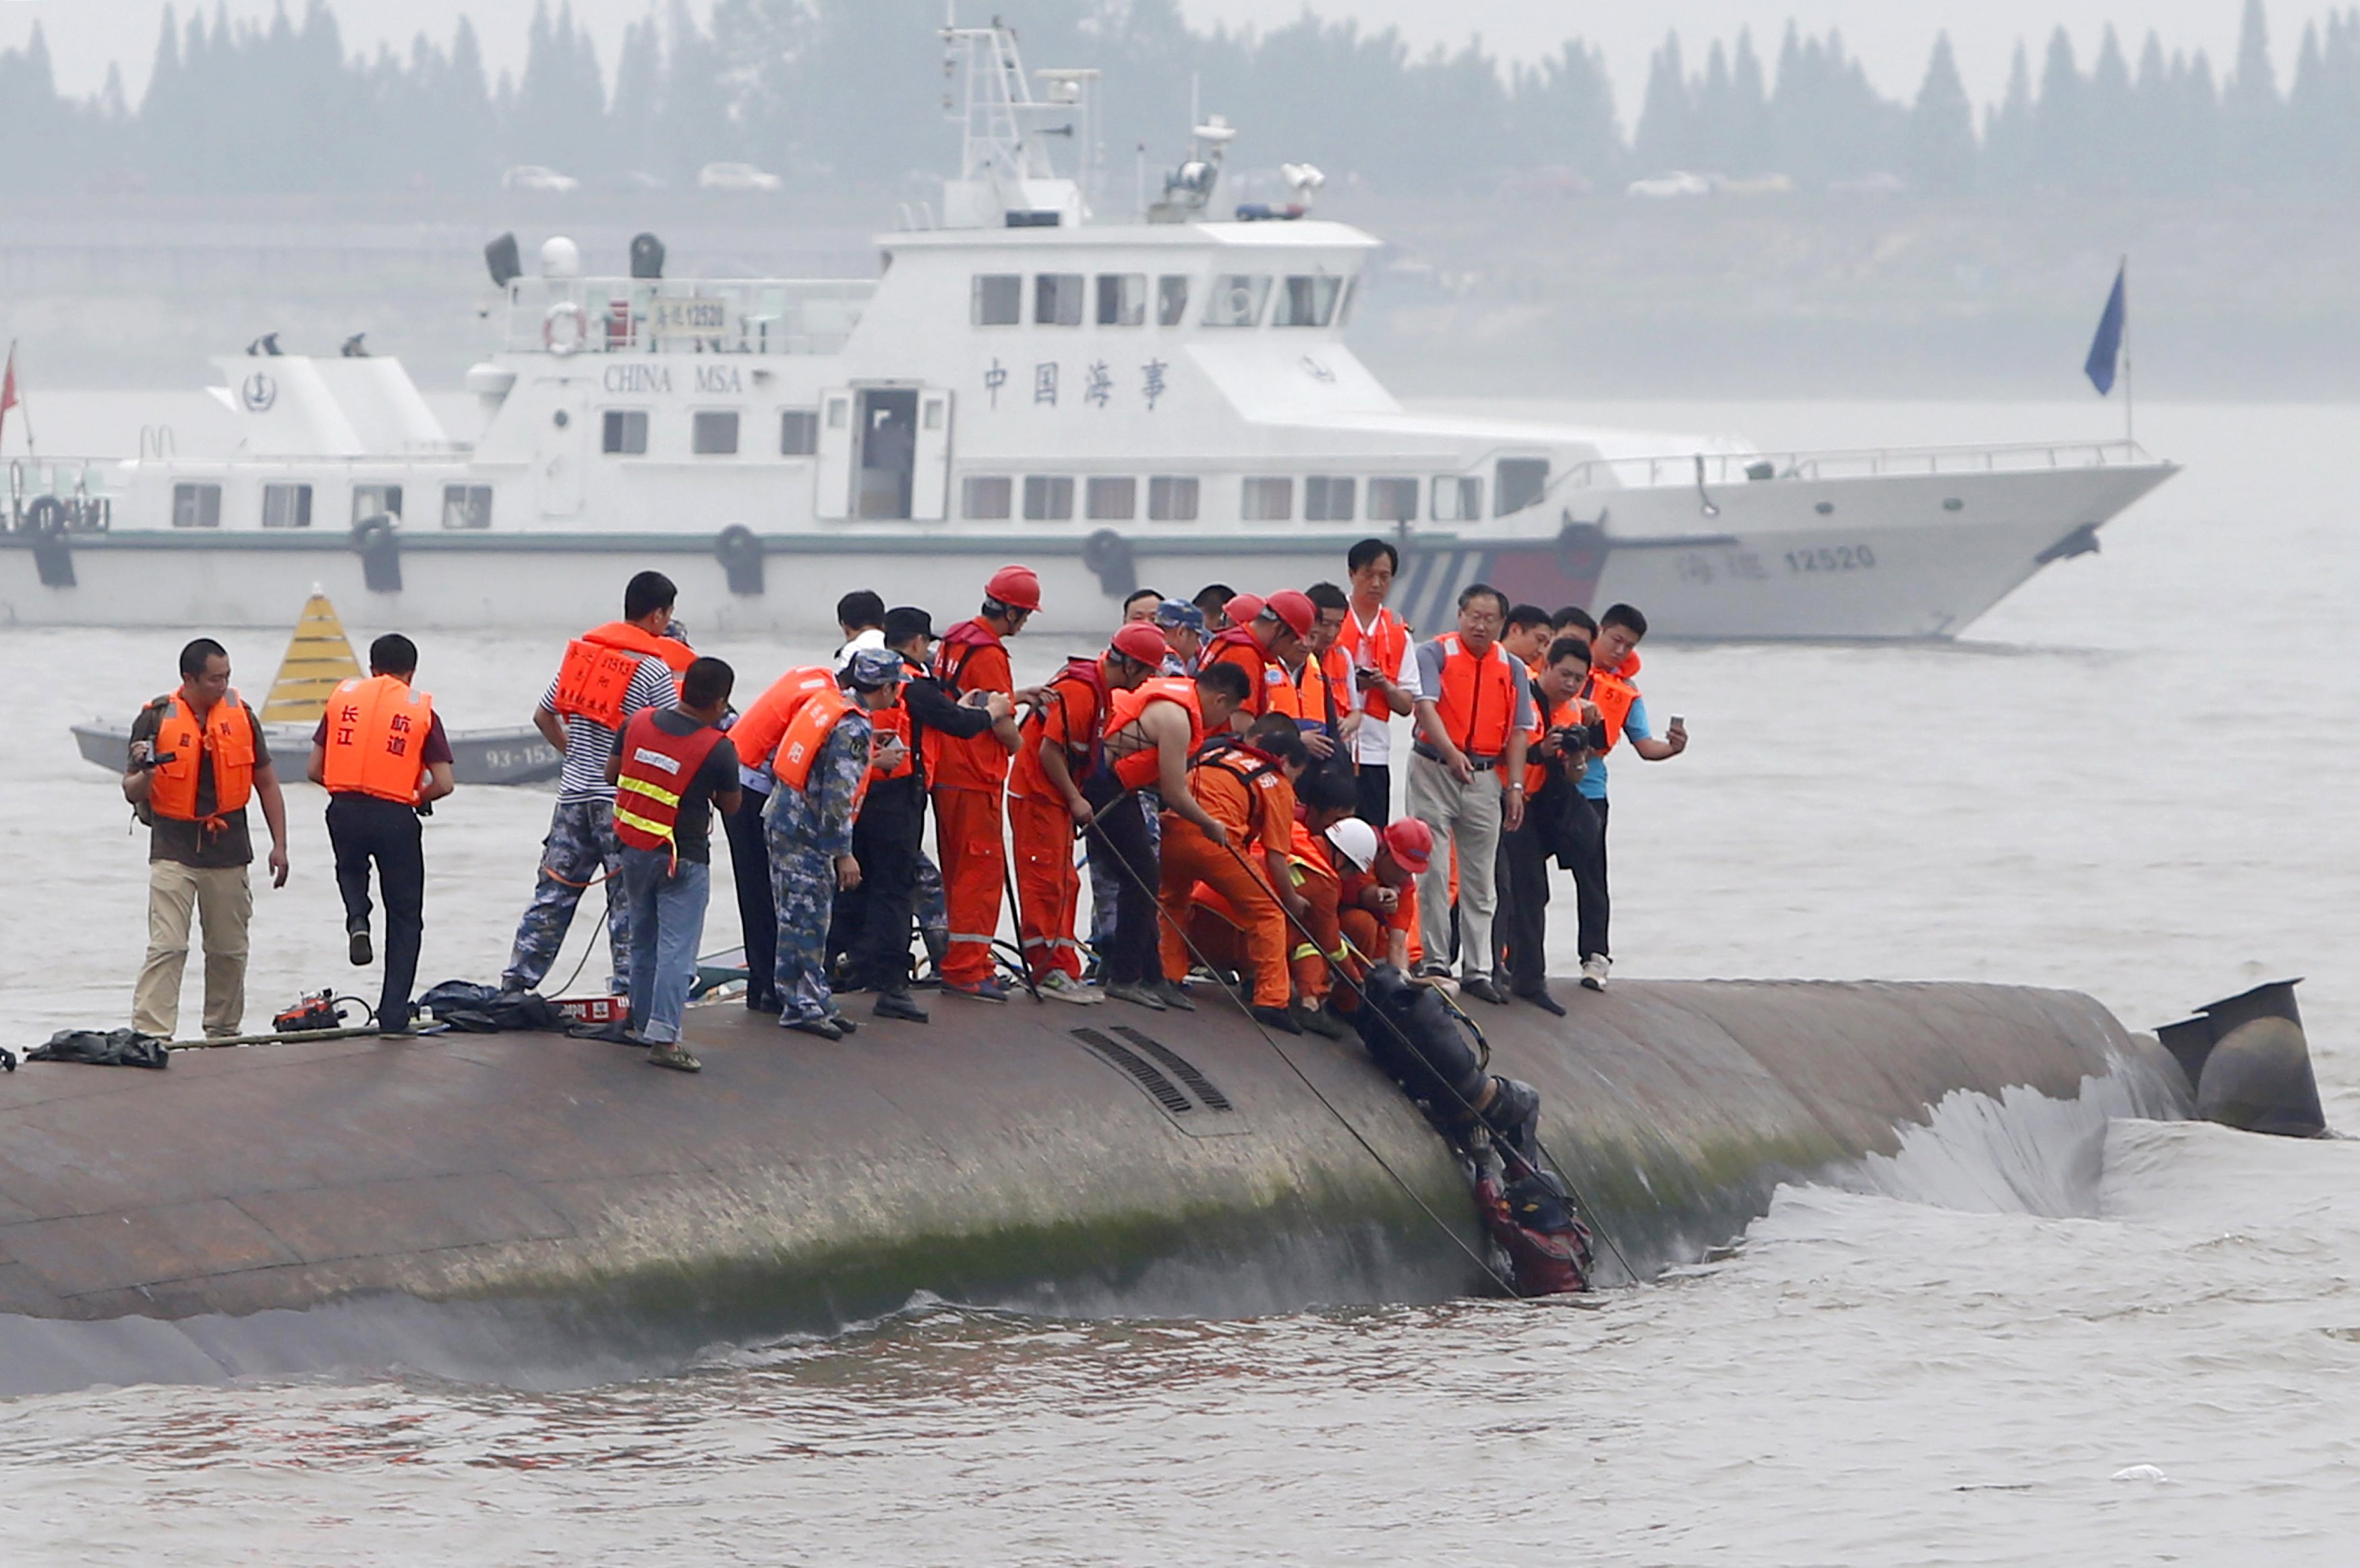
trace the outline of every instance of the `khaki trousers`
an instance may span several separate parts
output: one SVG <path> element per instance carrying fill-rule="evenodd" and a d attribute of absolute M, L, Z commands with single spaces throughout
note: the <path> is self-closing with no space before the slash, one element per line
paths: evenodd
<path fill-rule="evenodd" d="M 1449 951 L 1451 899 L 1449 847 L 1456 846 L 1459 875 L 1458 898 L 1460 967 L 1465 978 L 1487 974 L 1492 962 L 1493 921 L 1497 905 L 1495 874 L 1503 804 L 1499 771 L 1480 769 L 1463 786 L 1442 763 L 1415 753 L 1411 758 L 1407 801 L 1409 813 L 1428 824 L 1436 842 L 1427 870 L 1416 878 L 1420 924 L 1426 962 L 1440 964 Z"/>
<path fill-rule="evenodd" d="M 133 1027 L 143 1033 L 168 1039 L 174 1037 L 192 917 L 200 924 L 204 953 L 204 1033 L 215 1038 L 238 1034 L 243 1018 L 252 898 L 247 866 L 202 869 L 166 860 L 151 861 L 148 950 L 136 986 Z"/>

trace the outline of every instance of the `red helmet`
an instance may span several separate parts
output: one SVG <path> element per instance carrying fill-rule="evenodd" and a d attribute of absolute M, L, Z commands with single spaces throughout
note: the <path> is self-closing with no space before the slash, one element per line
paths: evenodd
<path fill-rule="evenodd" d="M 1306 593 L 1294 590 L 1282 590 L 1270 596 L 1266 602 L 1265 613 L 1272 614 L 1299 638 L 1308 637 L 1318 620 L 1317 608 Z"/>
<path fill-rule="evenodd" d="M 1153 669 L 1160 669 L 1169 649 L 1164 635 L 1154 626 L 1134 622 L 1120 627 L 1110 640 L 1110 651 L 1124 655 Z"/>
<path fill-rule="evenodd" d="M 1227 601 L 1223 613 L 1231 627 L 1245 627 L 1260 615 L 1265 606 L 1265 601 L 1260 596 L 1251 593 L 1238 593 Z"/>
<path fill-rule="evenodd" d="M 1428 869 L 1434 847 L 1434 837 L 1431 828 L 1422 821 L 1413 817 L 1395 820 L 1382 832 L 1383 844 L 1403 868 L 1414 876 L 1422 875 Z"/>
<path fill-rule="evenodd" d="M 1020 565 L 1009 565 L 995 572 L 988 582 L 985 590 L 987 597 L 1013 610 L 1036 613 L 1042 604 L 1039 577 L 1032 569 Z"/>

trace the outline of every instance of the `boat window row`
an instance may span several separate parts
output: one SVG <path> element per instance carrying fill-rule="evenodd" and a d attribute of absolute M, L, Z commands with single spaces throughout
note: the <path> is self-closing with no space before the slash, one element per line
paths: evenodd
<path fill-rule="evenodd" d="M 691 413 L 690 449 L 693 456 L 735 456 L 740 452 L 740 413 L 735 410 L 697 410 Z M 601 451 L 606 455 L 643 456 L 649 450 L 650 413 L 640 409 L 606 409 L 602 413 Z M 780 456 L 814 456 L 818 449 L 819 416 L 815 409 L 788 409 L 781 411 L 778 447 Z"/>
<path fill-rule="evenodd" d="M 1020 274 L 980 274 L 972 278 L 971 320 L 976 326 L 1081 326 L 1087 318 L 1101 328 L 1144 326 L 1152 305 L 1157 327 L 1185 325 L 1194 279 L 1188 275 L 1156 276 L 1152 299 L 1146 274 L 1043 273 L 1032 275 L 1028 319 L 1026 277 Z M 1285 275 L 1240 273 L 1215 275 L 1204 299 L 1201 324 L 1219 328 L 1288 327 L 1327 328 L 1349 319 L 1349 279 L 1338 274 Z"/>
<path fill-rule="evenodd" d="M 260 524 L 268 529 L 310 528 L 313 523 L 313 485 L 297 482 L 273 482 L 261 485 Z M 177 483 L 172 490 L 171 524 L 175 528 L 218 528 L 222 522 L 222 485 L 212 483 Z M 486 529 L 491 526 L 493 488 L 484 485 L 448 485 L 442 487 L 442 527 L 453 529 Z M 397 485 L 355 485 L 351 495 L 351 524 L 355 527 L 378 520 L 399 523 L 403 516 L 403 486 Z"/>
<path fill-rule="evenodd" d="M 1421 520 L 1421 499 L 1428 519 L 1437 522 L 1473 522 L 1484 518 L 1484 479 L 1463 474 L 1417 477 L 1315 474 L 1306 476 L 1250 475 L 1240 479 L 1238 516 L 1244 522 L 1286 522 L 1297 519 L 1298 487 L 1301 521 L 1412 523 Z M 1086 476 L 1078 482 L 1071 475 L 1029 474 L 1024 476 L 970 474 L 961 481 L 961 516 L 971 520 L 1072 521 L 1115 522 L 1139 518 L 1140 482 L 1130 476 Z M 1497 463 L 1493 516 L 1506 516 L 1537 501 L 1546 486 L 1547 461 L 1507 458 Z M 1194 521 L 1199 515 L 1199 480 L 1193 476 L 1153 476 L 1146 483 L 1147 521 Z"/>

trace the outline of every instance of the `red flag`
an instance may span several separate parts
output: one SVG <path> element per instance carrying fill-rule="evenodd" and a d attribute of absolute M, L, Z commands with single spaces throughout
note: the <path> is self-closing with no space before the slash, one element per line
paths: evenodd
<path fill-rule="evenodd" d="M 16 344 L 12 343 L 6 361 L 5 377 L 0 379 L 0 437 L 5 437 L 5 419 L 8 410 L 18 406 L 19 400 L 17 393 L 15 365 Z"/>

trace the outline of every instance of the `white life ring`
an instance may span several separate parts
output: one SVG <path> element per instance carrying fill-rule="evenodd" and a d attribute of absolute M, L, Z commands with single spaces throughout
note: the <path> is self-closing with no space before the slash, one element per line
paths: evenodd
<path fill-rule="evenodd" d="M 544 347 L 552 354 L 562 357 L 571 355 L 584 347 L 587 337 L 586 319 L 581 306 L 571 301 L 561 301 L 551 306 L 545 315 L 543 329 Z M 571 329 L 561 335 L 559 324 L 561 321 L 570 321 Z"/>

